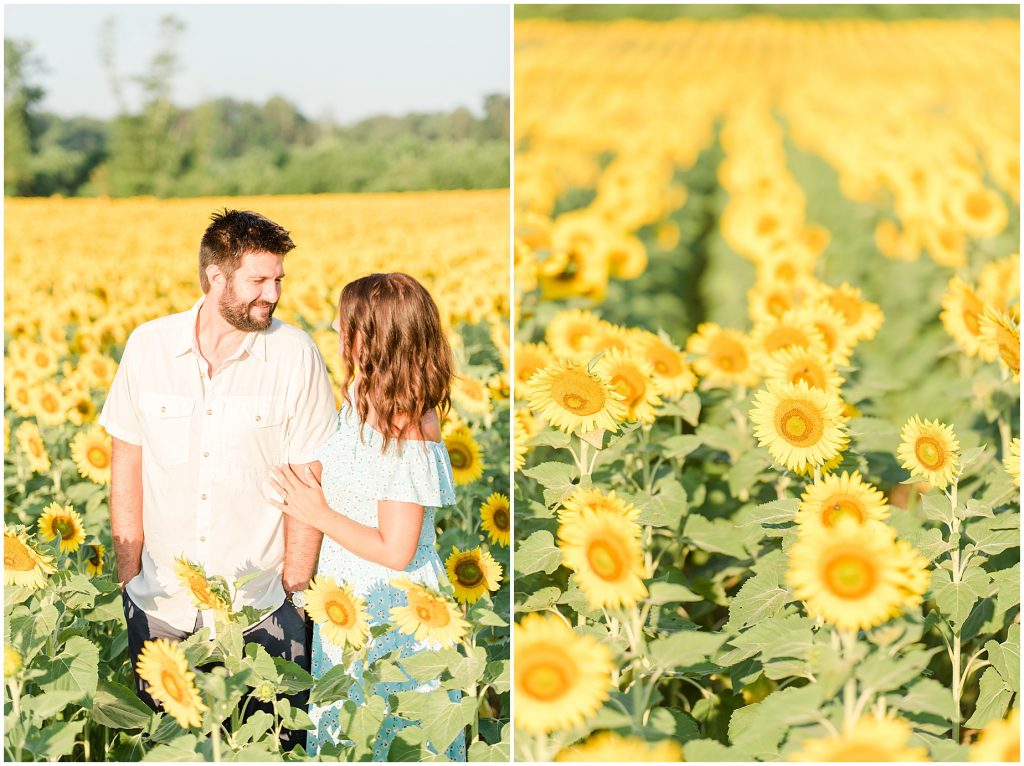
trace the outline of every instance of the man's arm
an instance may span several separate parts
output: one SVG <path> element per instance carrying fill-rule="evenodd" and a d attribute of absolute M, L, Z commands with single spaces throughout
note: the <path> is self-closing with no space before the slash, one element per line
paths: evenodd
<path fill-rule="evenodd" d="M 287 593 L 305 589 L 316 570 L 323 536 L 323 532 L 284 514 L 285 550 L 282 574 L 282 583 Z M 317 461 L 312 463 L 293 466 L 298 470 L 304 470 L 308 464 L 319 480 L 322 465 Z"/>
<path fill-rule="evenodd" d="M 118 578 L 123 587 L 141 571 L 141 559 L 144 537 L 142 510 L 142 447 L 114 437 L 112 441 L 111 485 L 110 496 L 111 529 L 118 570 Z"/>

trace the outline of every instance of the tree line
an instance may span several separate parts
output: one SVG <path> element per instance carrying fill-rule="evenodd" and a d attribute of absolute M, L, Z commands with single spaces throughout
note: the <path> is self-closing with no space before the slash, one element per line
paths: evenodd
<path fill-rule="evenodd" d="M 162 44 L 145 74 L 128 79 L 114 73 L 111 41 L 101 39 L 101 53 L 120 110 L 111 120 L 59 116 L 39 108 L 46 93 L 37 81 L 44 65 L 27 41 L 5 39 L 5 98 L 4 191 L 10 196 L 152 196 L 165 197 L 499 188 L 509 185 L 509 97 L 503 93 L 485 96 L 481 117 L 464 108 L 446 112 L 371 117 L 349 125 L 336 125 L 329 119 L 310 119 L 285 98 L 276 96 L 260 104 L 225 97 L 206 100 L 191 108 L 178 107 L 171 101 L 171 85 L 177 66 L 174 41 L 183 28 L 172 16 L 162 20 Z M 124 91 L 131 84 L 141 91 L 141 107 L 129 109 Z"/>

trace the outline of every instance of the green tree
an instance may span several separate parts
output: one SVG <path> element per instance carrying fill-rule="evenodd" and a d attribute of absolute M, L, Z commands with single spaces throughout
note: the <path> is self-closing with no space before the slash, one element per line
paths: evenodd
<path fill-rule="evenodd" d="M 35 78 L 43 69 L 42 61 L 33 53 L 30 42 L 5 39 L 5 97 L 4 182 L 5 195 L 33 194 L 33 181 L 32 158 L 41 126 L 37 109 L 45 91 L 35 83 Z"/>

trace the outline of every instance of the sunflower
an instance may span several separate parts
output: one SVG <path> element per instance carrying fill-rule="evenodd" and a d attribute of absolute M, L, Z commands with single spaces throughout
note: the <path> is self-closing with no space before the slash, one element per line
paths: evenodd
<path fill-rule="evenodd" d="M 654 333 L 645 332 L 639 336 L 640 340 L 638 352 L 652 366 L 652 376 L 656 389 L 662 395 L 672 399 L 695 389 L 698 379 L 687 362 L 684 353 Z"/>
<path fill-rule="evenodd" d="M 1020 257 L 1017 252 L 1008 256 L 988 263 L 981 270 L 978 277 L 977 297 L 983 302 L 990 304 L 999 311 L 1006 312 L 1019 296 L 1020 274 Z"/>
<path fill-rule="evenodd" d="M 181 556 L 174 559 L 174 571 L 180 583 L 189 590 L 194 605 L 201 610 L 211 610 L 225 616 L 230 612 L 230 601 L 227 593 L 222 592 L 222 589 L 211 583 L 202 566 Z"/>
<path fill-rule="evenodd" d="M 487 415 L 490 411 L 490 392 L 485 384 L 469 376 L 457 376 L 451 391 L 452 400 L 460 405 L 468 412 L 480 415 Z"/>
<path fill-rule="evenodd" d="M 689 337 L 686 344 L 687 353 L 698 357 L 694 363 L 694 369 L 708 386 L 723 387 L 734 385 L 751 387 L 757 385 L 760 377 L 754 368 L 748 340 L 744 334 L 734 329 L 721 327 L 714 323 L 702 323 L 697 328 L 697 332 Z"/>
<path fill-rule="evenodd" d="M 97 410 L 91 396 L 88 392 L 79 392 L 77 393 L 71 393 L 66 396 L 66 401 L 68 402 L 67 417 L 68 421 L 77 426 L 81 426 L 95 419 Z"/>
<path fill-rule="evenodd" d="M 31 389 L 31 405 L 36 419 L 44 425 L 57 426 L 64 424 L 67 420 L 66 414 L 68 403 L 55 382 L 48 380 Z"/>
<path fill-rule="evenodd" d="M 844 471 L 841 475 L 831 475 L 815 483 L 806 489 L 802 496 L 796 520 L 802 527 L 818 526 L 832 529 L 841 518 L 850 518 L 861 524 L 869 520 L 883 521 L 889 515 L 883 494 L 861 478 L 859 472 L 855 471 L 851 474 Z"/>
<path fill-rule="evenodd" d="M 971 748 L 970 757 L 971 762 L 1020 762 L 1020 713 L 1019 708 L 1013 708 L 1007 718 L 993 722 L 986 726 Z"/>
<path fill-rule="evenodd" d="M 588 358 L 586 343 L 590 336 L 595 333 L 601 321 L 597 315 L 589 311 L 574 309 L 558 312 L 550 321 L 545 331 L 546 341 L 551 350 L 559 357 L 582 362 Z"/>
<path fill-rule="evenodd" d="M 818 330 L 825 343 L 828 355 L 837 366 L 845 366 L 849 364 L 852 351 L 855 342 L 842 314 L 825 303 L 816 303 L 793 311 L 786 315 L 791 321 L 803 323 L 806 327 L 812 327 Z"/>
<path fill-rule="evenodd" d="M 573 514 L 559 526 L 558 545 L 562 552 L 564 564 L 575 572 L 580 588 L 593 608 L 622 606 L 628 608 L 647 597 L 648 591 L 643 582 L 644 571 L 639 524 L 616 511 L 585 507 Z"/>
<path fill-rule="evenodd" d="M 527 432 L 525 427 L 518 418 L 514 418 L 513 435 L 513 442 L 514 458 L 513 471 L 517 472 L 521 470 L 525 464 L 526 455 L 529 450 L 528 443 L 531 437 Z"/>
<path fill-rule="evenodd" d="M 166 712 L 175 719 L 182 728 L 202 726 L 203 713 L 208 710 L 194 684 L 195 674 L 189 670 L 187 658 L 179 645 L 161 638 L 145 642 L 136 665 L 137 676 L 147 683 L 149 694 L 163 705 Z"/>
<path fill-rule="evenodd" d="M 982 342 L 981 331 L 981 317 L 985 306 L 972 287 L 957 276 L 953 276 L 950 280 L 940 302 L 943 309 L 940 314 L 940 318 L 946 330 L 969 357 L 979 356 L 986 361 L 994 361 L 995 357 L 991 350 Z"/>
<path fill-rule="evenodd" d="M 24 421 L 15 429 L 14 437 L 18 444 L 19 448 L 28 458 L 28 465 L 30 470 L 37 473 L 46 473 L 50 470 L 51 464 L 42 436 L 37 425 L 30 421 Z"/>
<path fill-rule="evenodd" d="M 454 481 L 459 485 L 469 484 L 479 478 L 483 473 L 484 466 L 480 446 L 474 438 L 470 429 L 465 426 L 459 426 L 450 430 L 443 438 L 451 462 Z"/>
<path fill-rule="evenodd" d="M 622 397 L 622 401 L 627 409 L 625 420 L 646 423 L 653 423 L 655 419 L 655 408 L 661 405 L 661 400 L 657 393 L 653 377 L 653 369 L 647 361 L 631 352 L 613 349 L 606 352 L 595 364 L 594 369 L 608 377 L 612 386 Z"/>
<path fill-rule="evenodd" d="M 86 572 L 91 575 L 98 576 L 102 576 L 105 557 L 105 547 L 101 544 L 97 543 L 88 545 L 88 554 L 86 560 Z"/>
<path fill-rule="evenodd" d="M 5 527 L 4 540 L 4 585 L 37 588 L 44 587 L 48 575 L 55 572 L 52 556 L 38 552 L 28 540 L 26 530 L 20 527 L 10 528 Z"/>
<path fill-rule="evenodd" d="M 59 355 L 58 350 L 47 345 L 32 343 L 25 347 L 21 358 L 30 372 L 30 376 L 37 380 L 52 378 L 59 368 Z"/>
<path fill-rule="evenodd" d="M 779 351 L 771 355 L 764 364 L 764 375 L 766 380 L 774 380 L 795 383 L 802 380 L 810 387 L 838 394 L 844 380 L 836 371 L 832 358 L 816 349 L 811 349 L 794 346 Z"/>
<path fill-rule="evenodd" d="M 499 493 L 492 493 L 480 507 L 481 526 L 493 544 L 508 547 L 510 539 L 510 526 L 511 518 L 509 497 Z"/>
<path fill-rule="evenodd" d="M 776 352 L 792 347 L 797 347 L 828 354 L 827 344 L 819 329 L 813 325 L 803 321 L 797 309 L 792 309 L 778 319 L 766 319 L 756 322 L 751 333 L 750 343 L 753 354 L 764 363 Z"/>
<path fill-rule="evenodd" d="M 18 651 L 11 647 L 5 644 L 4 651 L 4 677 L 9 678 L 15 676 L 23 665 L 22 658 Z"/>
<path fill-rule="evenodd" d="M 756 323 L 762 320 L 781 318 L 786 312 L 796 307 L 799 303 L 798 295 L 802 293 L 805 285 L 811 284 L 811 280 L 802 280 L 796 284 L 787 282 L 758 282 L 749 290 L 747 295 L 748 313 L 752 321 Z"/>
<path fill-rule="evenodd" d="M 444 646 L 453 645 L 464 636 L 470 625 L 461 616 L 455 603 L 442 595 L 430 590 L 421 584 L 414 583 L 404 577 L 392 580 L 392 585 L 404 591 L 409 605 L 390 608 L 390 618 L 402 634 L 413 634 L 416 641 L 433 640 Z"/>
<path fill-rule="evenodd" d="M 584 344 L 586 361 L 590 361 L 593 357 L 603 352 L 614 350 L 627 352 L 636 346 L 637 330 L 620 326 L 607 321 L 601 320 L 595 330 L 586 340 Z"/>
<path fill-rule="evenodd" d="M 805 526 L 797 541 L 789 550 L 789 567 L 785 577 L 796 599 L 802 600 L 811 617 L 819 617 L 843 630 L 869 629 L 919 604 L 930 582 L 927 561 L 905 542 L 896 540 L 894 530 L 881 522 L 870 521 L 860 524 L 844 517 L 830 527 Z"/>
<path fill-rule="evenodd" d="M 38 531 L 42 541 L 49 542 L 59 538 L 60 552 L 76 552 L 85 539 L 85 532 L 82 520 L 77 511 L 71 505 L 63 506 L 55 501 L 48 506 L 40 517 L 38 523 Z"/>
<path fill-rule="evenodd" d="M 615 430 L 627 414 L 627 407 L 622 401 L 623 397 L 612 386 L 608 377 L 596 370 L 590 370 L 573 362 L 563 361 L 537 372 L 525 389 L 530 409 L 553 427 L 569 433 L 586 433 L 598 429 Z"/>
<path fill-rule="evenodd" d="M 901 442 L 897 451 L 897 456 L 902 466 L 914 476 L 924 479 L 938 489 L 945 489 L 952 480 L 959 460 L 959 445 L 953 428 L 938 421 L 922 420 L 916 415 L 905 423 L 901 431 Z"/>
<path fill-rule="evenodd" d="M 501 567 L 486 549 L 482 550 L 478 547 L 467 551 L 459 551 L 454 545 L 451 554 L 446 561 L 446 571 L 453 586 L 456 600 L 471 604 L 475 602 L 482 596 L 498 589 L 501 578 Z"/>
<path fill-rule="evenodd" d="M 790 756 L 790 760 L 798 762 L 915 762 L 930 761 L 926 747 L 910 747 L 909 743 L 912 732 L 910 724 L 905 720 L 897 718 L 859 718 L 850 730 L 841 735 L 834 735 L 821 739 L 805 739 L 802 743 L 802 749 Z"/>
<path fill-rule="evenodd" d="M 111 474 L 112 442 L 111 438 L 104 429 L 97 425 L 93 425 L 89 429 L 78 432 L 72 440 L 71 445 L 71 453 L 81 476 L 85 477 L 98 484 L 105 485 L 110 483 Z"/>
<path fill-rule="evenodd" d="M 608 262 L 610 275 L 622 279 L 636 279 L 645 269 L 648 262 L 647 252 L 642 242 L 633 235 L 621 235 L 610 239 L 605 247 L 605 251 Z"/>
<path fill-rule="evenodd" d="M 597 712 L 608 697 L 612 686 L 611 676 L 614 666 L 611 651 L 591 635 L 579 635 L 558 615 L 527 614 L 514 628 L 514 715 L 516 727 L 529 733 L 543 733 L 558 729 L 567 729 L 583 722 L 585 718 Z"/>
<path fill-rule="evenodd" d="M 314 578 L 305 592 L 308 613 L 313 621 L 320 625 L 320 632 L 324 639 L 338 647 L 343 647 L 347 644 L 356 649 L 361 648 L 370 634 L 368 614 L 364 600 L 354 592 L 350 584 L 339 586 L 333 577 L 319 576 Z"/>
<path fill-rule="evenodd" d="M 819 466 L 836 457 L 843 445 L 842 438 L 845 432 L 845 420 L 842 415 L 842 403 L 835 393 L 812 388 L 802 380 L 797 383 L 769 381 L 764 389 L 758 390 L 750 415 L 759 444 L 768 448 L 775 461 L 793 470 L 802 469 L 806 466 Z"/>
<path fill-rule="evenodd" d="M 573 745 L 559 752 L 555 758 L 555 762 L 680 762 L 684 760 L 682 746 L 675 741 L 665 739 L 655 742 L 649 742 L 636 736 L 624 737 L 610 731 L 605 731 L 593 735 L 584 742 Z"/>
<path fill-rule="evenodd" d="M 815 472 L 815 468 L 818 468 L 820 475 L 826 476 L 832 473 L 843 463 L 844 455 L 850 443 L 850 437 L 845 433 L 841 435 L 839 449 L 835 457 L 827 461 L 819 466 L 815 466 L 809 463 L 802 468 L 792 469 L 795 474 L 804 477 L 812 477 Z M 844 415 L 846 415 L 845 408 Z"/>
<path fill-rule="evenodd" d="M 985 187 L 964 188 L 949 206 L 949 211 L 966 233 L 973 237 L 984 238 L 996 236 L 1006 227 L 1008 213 L 1002 199 L 996 191 Z"/>
<path fill-rule="evenodd" d="M 979 322 L 981 341 L 985 353 L 995 358 L 1011 372 L 1015 383 L 1020 383 L 1020 332 L 1019 325 L 1012 318 L 990 306 L 986 306 Z"/>
<path fill-rule="evenodd" d="M 545 343 L 523 343 L 515 341 L 515 368 L 514 377 L 516 388 L 516 399 L 525 399 L 524 391 L 527 383 L 537 371 L 555 363 L 555 356 Z"/>
<path fill-rule="evenodd" d="M 558 509 L 558 516 L 560 524 L 566 524 L 573 520 L 584 510 L 612 512 L 634 523 L 638 521 L 640 514 L 640 510 L 616 495 L 615 490 L 611 490 L 606 493 L 600 489 L 591 487 L 584 488 L 580 487 L 562 501 L 564 506 Z"/>
<path fill-rule="evenodd" d="M 1008 454 L 1004 457 L 1003 464 L 1007 472 L 1013 479 L 1015 485 L 1020 487 L 1020 438 L 1012 438 L 1008 447 Z"/>

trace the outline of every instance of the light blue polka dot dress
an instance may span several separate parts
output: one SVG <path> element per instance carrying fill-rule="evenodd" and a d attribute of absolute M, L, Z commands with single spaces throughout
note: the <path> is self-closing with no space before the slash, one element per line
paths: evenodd
<path fill-rule="evenodd" d="M 392 579 L 402 576 L 436 589 L 449 583 L 435 545 L 435 509 L 456 503 L 450 460 L 443 442 L 421 441 L 392 442 L 382 455 L 382 435 L 369 425 L 363 426 L 361 439 L 358 415 L 348 403 L 342 403 L 336 432 L 316 454 L 323 467 L 321 483 L 328 504 L 355 521 L 376 528 L 378 500 L 392 500 L 421 504 L 425 509 L 415 556 L 402 573 L 361 558 L 324 536 L 317 574 L 334 577 L 339 584 L 347 583 L 365 600 L 371 625 L 390 624 L 390 608 L 407 604 L 404 592 L 390 585 Z M 322 744 L 347 740 L 339 724 L 340 702 L 327 706 L 310 705 L 308 712 L 316 728 L 307 734 L 307 753 L 316 756 Z M 368 642 L 366 658 L 369 663 L 401 647 L 402 658 L 419 651 L 437 651 L 436 642 L 419 641 L 395 628 Z M 315 625 L 312 647 L 311 672 L 318 679 L 342 661 L 341 649 L 321 638 L 320 627 Z M 378 732 L 372 755 L 374 761 L 386 761 L 394 736 L 411 723 L 406 719 L 387 714 Z M 438 689 L 439 681 L 421 683 L 414 681 L 375 684 L 372 692 L 387 701 L 388 694 L 416 690 L 427 692 Z M 466 761 L 465 735 L 461 732 L 446 748 L 445 754 L 450 760 Z M 353 683 L 348 697 L 358 704 L 365 702 L 362 690 Z M 362 660 L 355 661 L 347 672 L 362 683 Z M 448 692 L 452 701 L 460 701 L 460 693 L 456 691 Z"/>

